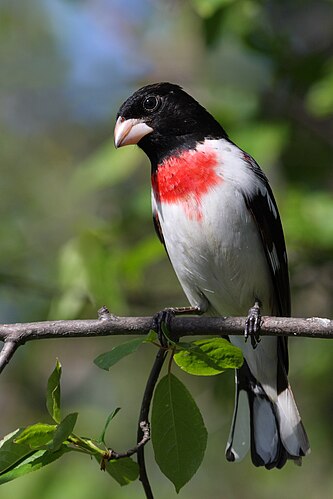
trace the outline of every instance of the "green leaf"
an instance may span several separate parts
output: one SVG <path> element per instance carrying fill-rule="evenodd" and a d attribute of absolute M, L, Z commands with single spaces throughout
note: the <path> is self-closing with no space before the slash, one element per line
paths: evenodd
<path fill-rule="evenodd" d="M 54 451 L 58 450 L 72 432 L 77 421 L 78 413 L 71 413 L 64 418 L 58 426 L 54 434 L 53 439 L 52 450 Z"/>
<path fill-rule="evenodd" d="M 156 342 L 158 340 L 158 336 L 156 332 L 154 330 L 150 330 L 144 341 L 145 343 L 149 343 Z"/>
<path fill-rule="evenodd" d="M 48 380 L 47 389 L 47 398 L 46 403 L 48 411 L 51 416 L 56 423 L 60 423 L 61 418 L 60 411 L 60 387 L 61 369 L 61 365 L 57 359 L 55 368 Z"/>
<path fill-rule="evenodd" d="M 26 443 L 17 444 L 13 442 L 23 433 L 24 429 L 18 429 L 13 432 L 7 435 L 1 440 L 0 445 L 0 474 L 3 473 L 10 468 L 14 466 L 23 459 L 32 454 L 31 447 Z"/>
<path fill-rule="evenodd" d="M 176 341 L 172 340 L 170 336 L 170 332 L 165 322 L 162 322 L 161 325 L 162 332 L 165 337 L 170 345 L 177 346 L 178 343 Z"/>
<path fill-rule="evenodd" d="M 105 434 L 109 424 L 111 421 L 116 415 L 120 410 L 120 409 L 118 406 L 115 410 L 110 413 L 106 421 L 105 425 L 101 434 L 97 441 L 97 442 L 106 444 L 105 443 Z"/>
<path fill-rule="evenodd" d="M 19 477 L 42 468 L 58 459 L 65 453 L 71 450 L 65 446 L 63 446 L 55 452 L 47 450 L 39 450 L 35 452 L 29 456 L 23 461 L 19 463 L 13 468 L 0 475 L 0 485 L 6 483 Z"/>
<path fill-rule="evenodd" d="M 5 437 L 0 443 L 0 484 L 5 483 L 44 466 L 54 461 L 70 450 L 65 446 L 61 447 L 57 452 L 53 452 L 44 449 L 42 450 L 32 451 L 25 438 L 20 443 L 20 437 L 25 433 L 27 437 L 27 428 L 25 429 L 18 429 Z"/>
<path fill-rule="evenodd" d="M 156 388 L 153 401 L 152 416 L 152 441 L 156 460 L 161 470 L 173 483 L 177 492 L 191 479 L 201 464 L 207 444 L 207 432 L 200 412 L 188 389 L 171 373 L 160 380 Z"/>
<path fill-rule="evenodd" d="M 26 427 L 18 437 L 14 439 L 14 444 L 25 444 L 29 445 L 31 449 L 39 449 L 51 442 L 57 429 L 57 425 L 51 425 L 42 423 L 39 423 Z"/>
<path fill-rule="evenodd" d="M 174 359 L 177 365 L 183 370 L 190 374 L 195 375 L 207 376 L 216 375 L 222 373 L 225 369 L 241 367 L 243 360 L 242 351 L 223 338 L 215 337 L 216 338 L 204 339 L 185 344 L 186 348 L 179 351 L 174 355 Z"/>
<path fill-rule="evenodd" d="M 146 339 L 146 337 L 141 338 L 137 338 L 121 344 L 112 348 L 112 350 L 104 353 L 98 356 L 94 361 L 95 364 L 102 369 L 109 370 L 110 368 L 124 357 L 130 354 L 135 352 L 138 348 Z"/>
<path fill-rule="evenodd" d="M 138 464 L 130 458 L 123 458 L 116 460 L 112 460 L 106 463 L 106 467 L 105 470 L 122 486 L 126 485 L 133 481 L 137 479 L 139 475 L 139 471 Z M 96 457 L 97 461 L 100 461 L 99 457 Z"/>

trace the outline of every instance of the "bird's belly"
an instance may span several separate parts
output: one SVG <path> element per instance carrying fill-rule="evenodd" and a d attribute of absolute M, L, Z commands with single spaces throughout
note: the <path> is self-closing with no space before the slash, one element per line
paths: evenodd
<path fill-rule="evenodd" d="M 245 315 L 257 297 L 262 301 L 264 311 L 269 312 L 272 289 L 272 284 L 261 240 L 252 217 L 246 206 L 242 195 L 235 189 L 223 186 L 211 191 L 201 199 L 200 204 L 192 203 L 165 203 L 156 205 L 166 247 L 172 264 L 180 282 L 191 304 L 197 306 L 211 314 L 226 315 Z"/>

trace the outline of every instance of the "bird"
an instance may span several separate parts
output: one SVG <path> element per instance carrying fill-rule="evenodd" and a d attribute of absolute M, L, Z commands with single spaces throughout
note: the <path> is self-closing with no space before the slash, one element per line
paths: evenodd
<path fill-rule="evenodd" d="M 247 316 L 244 336 L 230 336 L 231 343 L 242 349 L 244 363 L 235 373 L 235 405 L 231 428 L 225 452 L 226 459 L 231 462 L 241 461 L 250 450 L 253 464 L 267 469 L 282 468 L 289 459 L 300 465 L 303 457 L 310 452 L 309 442 L 288 379 L 289 363 L 287 337 L 260 337 L 261 314 L 288 317 L 291 313 L 288 263 L 283 230 L 276 202 L 266 176 L 255 160 L 232 141 L 218 121 L 196 100 L 178 85 L 166 81 L 144 86 L 133 93 L 121 106 L 117 115 L 114 136 L 115 148 L 133 144 L 141 148 L 148 157 L 151 164 L 152 207 L 154 225 L 184 292 L 190 304 L 189 311 L 210 316 Z M 245 341 L 250 334 L 251 342 Z"/>

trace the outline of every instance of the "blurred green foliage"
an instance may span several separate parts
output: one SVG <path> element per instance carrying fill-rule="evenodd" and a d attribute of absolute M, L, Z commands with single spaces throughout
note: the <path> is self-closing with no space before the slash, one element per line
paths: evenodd
<path fill-rule="evenodd" d="M 0 157 L 1 161 L 0 288 L 2 322 L 85 317 L 94 317 L 98 308 L 105 304 L 116 314 L 147 315 L 170 305 L 187 304 L 151 224 L 149 165 L 144 155 L 134 147 L 115 152 L 112 143 L 112 132 L 118 107 L 138 85 L 165 80 L 179 83 L 209 109 L 224 126 L 232 140 L 255 157 L 269 177 L 279 205 L 286 236 L 290 265 L 294 316 L 333 316 L 333 5 L 330 0 L 286 1 L 233 0 L 101 1 L 34 0 L 28 3 L 7 0 L 0 4 Z M 233 380 L 226 375 L 222 380 L 201 380 L 182 375 L 196 397 L 209 431 L 208 449 L 202 469 L 180 493 L 181 498 L 222 497 L 273 498 L 301 496 L 315 498 L 333 495 L 332 462 L 333 354 L 327 341 L 297 339 L 291 343 L 291 380 L 313 448 L 300 470 L 290 465 L 277 474 L 253 468 L 248 459 L 238 466 L 225 463 L 223 452 L 231 420 L 233 401 Z M 128 448 L 133 444 L 140 395 L 151 361 L 149 354 L 139 350 L 136 361 L 126 360 L 111 374 L 98 372 L 91 362 L 98 354 L 118 344 L 118 340 L 42 341 L 22 348 L 0 379 L 1 436 L 34 420 L 44 409 L 43 394 L 49 369 L 58 355 L 64 367 L 63 407 L 80 409 L 82 433 L 92 434 L 113 407 L 122 406 L 123 421 L 115 423 L 115 447 Z M 79 458 L 67 462 L 1 487 L 0 496 L 53 498 L 63 496 L 84 499 L 98 491 L 101 498 L 141 497 L 140 485 L 110 490 L 109 480 Z M 152 485 L 158 484 L 159 498 L 170 498 L 173 493 L 152 463 Z"/>

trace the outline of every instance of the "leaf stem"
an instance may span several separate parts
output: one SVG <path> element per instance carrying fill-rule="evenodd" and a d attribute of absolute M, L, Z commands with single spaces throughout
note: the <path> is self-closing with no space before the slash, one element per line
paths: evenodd
<path fill-rule="evenodd" d="M 171 351 L 171 353 L 168 364 L 168 373 L 169 375 L 171 371 L 173 358 L 176 351 L 177 350 L 175 346 L 174 346 Z"/>
<path fill-rule="evenodd" d="M 73 434 L 71 434 L 67 439 L 67 441 L 82 450 L 89 452 L 90 454 L 99 455 L 103 457 L 105 453 L 105 449 L 101 449 L 97 446 L 89 439 L 84 439 Z"/>

